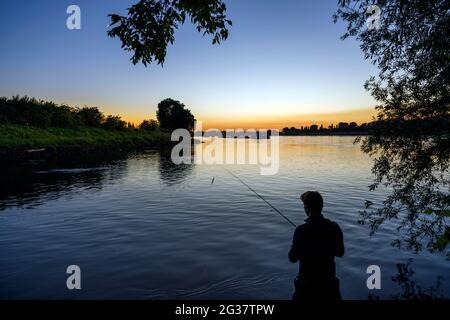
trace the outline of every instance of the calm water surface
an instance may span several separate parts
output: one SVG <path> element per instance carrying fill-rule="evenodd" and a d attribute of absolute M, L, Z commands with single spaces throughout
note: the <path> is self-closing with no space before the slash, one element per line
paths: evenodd
<path fill-rule="evenodd" d="M 0 198 L 0 298 L 65 298 L 212 299 L 216 298 L 289 299 L 292 293 L 292 281 L 299 267 L 287 260 L 293 229 L 290 225 L 221 166 L 193 165 L 175 166 L 164 152 L 151 151 L 122 159 L 98 164 L 51 169 L 36 168 L 32 170 L 3 168 Z M 371 292 L 366 287 L 366 267 L 372 264 L 380 265 L 382 273 L 382 289 L 371 293 L 385 299 L 401 292 L 400 287 L 390 279 L 397 273 L 396 265 L 413 257 L 414 280 L 425 287 L 434 285 L 438 276 L 443 276 L 442 293 L 450 297 L 449 265 L 444 256 L 424 252 L 419 255 L 390 246 L 397 233 L 393 224 L 387 224 L 374 237 L 369 237 L 368 227 L 357 223 L 358 213 L 366 199 L 378 202 L 383 201 L 384 191 L 369 192 L 367 187 L 371 182 L 371 160 L 354 145 L 352 137 L 281 137 L 279 174 L 272 176 L 261 176 L 256 165 L 227 165 L 228 169 L 239 176 L 295 222 L 302 223 L 305 218 L 298 195 L 306 190 L 319 190 L 325 198 L 324 214 L 339 223 L 345 235 L 346 256 L 336 262 L 343 298 L 366 299 Z M 73 264 L 80 265 L 82 272 L 82 291 L 66 290 L 66 267 Z"/>

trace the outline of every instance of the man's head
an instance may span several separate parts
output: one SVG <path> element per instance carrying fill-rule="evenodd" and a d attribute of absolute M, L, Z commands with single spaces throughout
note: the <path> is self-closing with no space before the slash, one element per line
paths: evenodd
<path fill-rule="evenodd" d="M 321 214 L 323 206 L 323 199 L 319 192 L 315 191 L 308 191 L 304 193 L 300 197 L 304 205 L 305 211 L 307 215 L 308 216 L 312 216 L 316 215 Z"/>

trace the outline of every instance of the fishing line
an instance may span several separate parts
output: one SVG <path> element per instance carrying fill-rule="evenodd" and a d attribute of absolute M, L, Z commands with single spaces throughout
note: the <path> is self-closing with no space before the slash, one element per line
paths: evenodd
<path fill-rule="evenodd" d="M 258 193 L 250 186 L 241 179 L 236 175 L 226 168 L 224 168 L 225 170 L 239 181 L 244 185 L 250 190 L 254 193 L 262 200 L 267 204 L 274 210 L 283 218 L 292 225 L 292 226 L 297 227 L 295 223 L 293 222 L 279 210 L 270 203 L 263 197 Z"/>

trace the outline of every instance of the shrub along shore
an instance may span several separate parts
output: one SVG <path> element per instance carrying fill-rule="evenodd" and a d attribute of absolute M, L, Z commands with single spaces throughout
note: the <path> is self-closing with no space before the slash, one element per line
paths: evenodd
<path fill-rule="evenodd" d="M 57 105 L 52 102 L 40 101 L 26 97 L 15 97 L 11 98 L 0 98 L 0 162 L 13 162 L 25 160 L 62 159 L 69 159 L 75 157 L 82 158 L 86 156 L 146 149 L 162 147 L 171 144 L 170 135 L 159 129 L 155 120 L 146 120 L 138 127 L 124 121 L 118 116 L 106 116 L 95 107 L 74 108 L 63 105 Z"/>
<path fill-rule="evenodd" d="M 0 161 L 9 161 L 24 160 L 69 158 L 108 153 L 113 153 L 137 150 L 156 148 L 170 144 L 170 135 L 159 130 L 149 131 L 134 129 L 127 129 L 119 131 L 113 131 L 97 128 L 79 127 L 81 128 L 41 128 L 16 125 L 0 125 Z"/>

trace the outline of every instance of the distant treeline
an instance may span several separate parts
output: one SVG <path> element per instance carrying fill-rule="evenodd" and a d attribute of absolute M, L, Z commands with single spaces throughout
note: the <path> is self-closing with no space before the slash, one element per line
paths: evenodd
<path fill-rule="evenodd" d="M 308 126 L 301 126 L 300 128 L 290 127 L 286 127 L 281 130 L 280 135 L 290 136 L 305 135 L 346 135 L 344 134 L 350 135 L 354 134 L 359 135 L 369 134 L 368 133 L 373 123 L 364 123 L 359 125 L 355 122 L 351 122 L 349 123 L 345 122 L 341 122 L 336 125 L 332 124 L 327 127 L 321 126 L 315 124 Z"/>
<path fill-rule="evenodd" d="M 100 111 L 97 107 L 81 107 L 83 108 L 72 107 L 63 104 L 59 105 L 53 102 L 40 100 L 26 96 L 15 96 L 11 98 L 0 97 L 0 124 L 12 124 L 30 126 L 45 128 L 51 127 L 68 128 L 86 127 L 99 128 L 110 130 L 116 130 L 135 129 L 135 124 L 124 121 L 120 116 L 114 115 L 106 115 Z M 145 130 L 156 130 L 159 123 L 155 120 L 144 120 L 138 127 Z"/>

